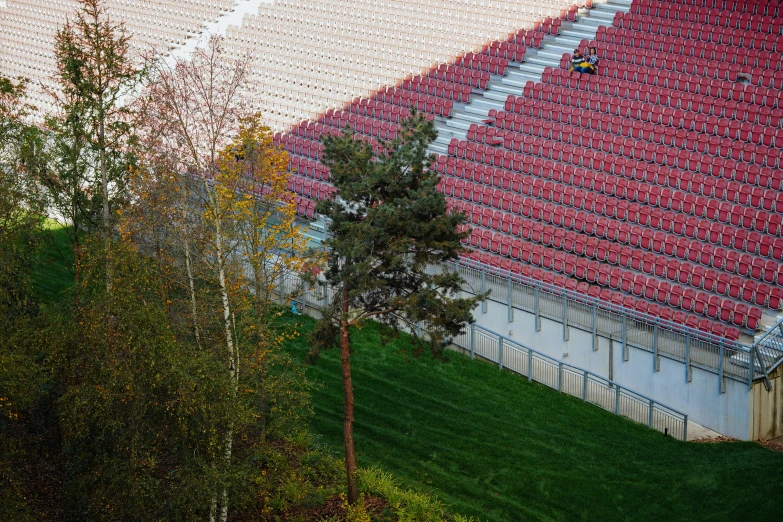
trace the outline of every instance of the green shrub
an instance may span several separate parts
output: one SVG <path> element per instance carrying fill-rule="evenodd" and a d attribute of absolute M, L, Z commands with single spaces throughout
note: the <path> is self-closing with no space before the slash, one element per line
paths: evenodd
<path fill-rule="evenodd" d="M 402 489 L 392 475 L 376 467 L 361 469 L 359 475 L 359 487 L 360 493 L 378 496 L 385 499 L 400 522 L 470 522 L 473 520 L 457 515 L 450 514 L 445 505 L 436 498 L 424 493 L 416 492 L 410 489 Z"/>

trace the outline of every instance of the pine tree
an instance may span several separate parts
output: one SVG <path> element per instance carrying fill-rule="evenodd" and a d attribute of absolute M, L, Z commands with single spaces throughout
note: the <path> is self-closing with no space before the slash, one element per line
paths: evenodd
<path fill-rule="evenodd" d="M 132 93 L 142 79 L 143 70 L 136 66 L 130 52 L 130 36 L 122 22 L 116 23 L 111 19 L 102 0 L 79 0 L 79 6 L 73 19 L 69 19 L 57 33 L 55 49 L 58 73 L 54 76 L 60 91 L 54 94 L 59 115 L 48 120 L 60 148 L 67 157 L 60 172 L 61 183 L 52 184 L 70 195 L 63 198 L 67 206 L 78 206 L 86 204 L 86 192 L 100 194 L 100 202 L 95 201 L 93 208 L 79 210 L 75 219 L 79 219 L 79 214 L 96 213 L 92 219 L 98 222 L 106 243 L 108 257 L 112 227 L 112 208 L 125 188 L 129 164 L 133 163 L 133 155 L 129 153 L 134 139 L 130 106 L 124 103 L 125 97 Z M 107 288 L 111 287 L 111 274 L 107 271 Z"/>
<path fill-rule="evenodd" d="M 456 272 L 438 269 L 442 263 L 455 260 L 463 250 L 461 242 L 466 233 L 460 229 L 465 217 L 460 213 L 447 213 L 445 196 L 437 190 L 438 174 L 428 168 L 434 159 L 426 152 L 437 133 L 432 123 L 416 113 L 401 124 L 396 139 L 382 145 L 383 149 L 376 159 L 370 144 L 357 140 L 350 130 L 337 137 L 328 136 L 324 140 L 324 164 L 330 168 L 333 182 L 339 191 L 339 198 L 319 204 L 318 211 L 330 220 L 326 245 L 333 257 L 325 276 L 328 282 L 339 290 L 331 307 L 320 322 L 312 341 L 314 357 L 323 348 L 339 346 L 344 388 L 344 440 L 349 503 L 355 503 L 358 498 L 356 483 L 356 459 L 353 440 L 354 403 L 350 361 L 350 328 L 372 318 L 396 330 L 403 326 L 415 332 L 418 324 L 426 323 L 436 346 L 444 337 L 456 335 L 472 320 L 471 312 L 480 297 L 464 298 L 457 297 L 464 280 Z"/>

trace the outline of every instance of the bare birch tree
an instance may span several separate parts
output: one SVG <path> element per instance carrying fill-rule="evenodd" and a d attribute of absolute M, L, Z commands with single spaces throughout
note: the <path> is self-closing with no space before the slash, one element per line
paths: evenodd
<path fill-rule="evenodd" d="M 226 56 L 219 39 L 213 38 L 206 49 L 197 49 L 189 61 L 175 59 L 172 66 L 162 61 L 156 61 L 148 96 L 155 121 L 164 126 L 161 132 L 161 141 L 174 163 L 173 168 L 183 175 L 187 175 L 201 185 L 201 190 L 185 193 L 185 199 L 198 197 L 203 226 L 201 261 L 211 266 L 220 299 L 226 365 L 236 392 L 239 379 L 239 353 L 233 323 L 232 295 L 238 289 L 230 279 L 231 271 L 230 264 L 235 245 L 231 238 L 231 216 L 233 192 L 219 183 L 219 162 L 221 153 L 232 141 L 239 129 L 241 119 L 249 114 L 248 98 L 244 90 L 247 83 L 248 68 L 246 59 L 233 60 Z M 213 498 L 210 519 L 225 522 L 228 515 L 228 491 L 226 485 L 220 485 Z M 193 305 L 195 335 L 199 336 L 192 268 L 193 260 L 192 245 L 186 236 L 184 247 L 185 259 Z M 230 467 L 233 439 L 233 426 L 227 426 L 223 449 L 223 466 Z"/>

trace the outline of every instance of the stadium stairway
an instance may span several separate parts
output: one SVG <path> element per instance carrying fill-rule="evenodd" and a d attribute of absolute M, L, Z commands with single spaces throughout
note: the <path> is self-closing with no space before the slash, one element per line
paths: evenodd
<path fill-rule="evenodd" d="M 609 0 L 604 3 L 594 2 L 592 9 L 580 8 L 575 22 L 564 21 L 558 34 L 545 36 L 541 48 L 529 48 L 525 54 L 523 62 L 510 62 L 508 70 L 505 75 L 493 75 L 485 90 L 475 89 L 469 103 L 462 105 L 455 105 L 451 118 L 436 118 L 435 122 L 439 132 L 438 138 L 431 148 L 432 152 L 446 155 L 448 144 L 452 138 L 466 139 L 467 132 L 471 124 L 480 123 L 486 119 L 490 110 L 502 110 L 509 95 L 520 95 L 527 81 L 541 81 L 543 71 L 547 67 L 558 67 L 564 54 L 571 54 L 583 39 L 594 40 L 599 26 L 611 26 L 617 12 L 629 12 L 633 0 Z"/>

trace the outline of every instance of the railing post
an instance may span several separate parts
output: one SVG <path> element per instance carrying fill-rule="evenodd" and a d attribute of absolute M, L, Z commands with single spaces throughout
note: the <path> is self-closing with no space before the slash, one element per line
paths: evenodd
<path fill-rule="evenodd" d="M 533 352 L 528 347 L 528 380 L 532 382 L 532 372 Z"/>
<path fill-rule="evenodd" d="M 686 413 L 684 416 L 683 439 L 683 441 L 687 441 L 687 432 L 688 420 L 688 416 Z"/>
<path fill-rule="evenodd" d="M 685 334 L 685 356 L 686 378 L 686 382 L 691 382 L 692 380 L 691 362 L 690 355 L 690 351 L 691 337 L 689 334 Z"/>
<path fill-rule="evenodd" d="M 474 359 L 475 355 L 475 329 L 473 325 L 470 325 L 470 355 L 471 359 Z"/>
<path fill-rule="evenodd" d="M 657 324 L 653 324 L 653 344 L 654 366 L 654 372 L 660 371 L 660 361 L 658 349 L 658 328 Z"/>
<path fill-rule="evenodd" d="M 562 390 L 562 373 L 563 363 L 559 361 L 558 366 L 558 391 L 561 392 Z"/>
<path fill-rule="evenodd" d="M 719 344 L 719 349 L 720 353 L 719 358 L 719 389 L 721 394 L 726 392 L 725 391 L 724 363 L 724 347 L 722 339 Z"/>
<path fill-rule="evenodd" d="M 508 302 L 508 317 L 507 319 L 509 323 L 514 322 L 513 304 L 512 281 L 510 275 L 507 280 L 508 282 L 507 288 Z"/>
<path fill-rule="evenodd" d="M 483 270 L 481 270 L 481 293 L 483 294 L 486 290 L 486 283 L 485 279 L 486 277 L 486 272 Z M 482 313 L 487 313 L 487 301 L 485 297 L 482 301 Z"/>
<path fill-rule="evenodd" d="M 651 400 L 650 399 L 649 403 L 648 428 L 652 428 L 653 424 L 653 420 L 654 402 L 655 401 Z"/>
<path fill-rule="evenodd" d="M 752 389 L 753 384 L 754 370 L 755 362 L 754 355 L 755 355 L 754 351 L 757 350 L 757 346 L 753 345 L 748 353 L 748 383 L 749 389 Z"/>
<path fill-rule="evenodd" d="M 620 389 L 621 389 L 619 385 L 615 383 L 615 414 L 619 416 L 620 406 Z"/>
<path fill-rule="evenodd" d="M 501 369 L 502 371 L 503 365 L 503 337 L 499 336 L 498 344 L 499 350 L 499 355 L 498 359 L 499 369 Z"/>
<path fill-rule="evenodd" d="M 593 304 L 591 307 L 592 313 L 591 325 L 592 335 L 593 351 L 597 351 L 598 349 L 597 335 L 596 312 L 596 308 Z"/>
<path fill-rule="evenodd" d="M 540 291 L 538 285 L 534 289 L 534 304 L 535 324 L 535 328 L 537 332 L 541 330 L 540 305 Z"/>
<path fill-rule="evenodd" d="M 588 372 L 589 371 L 585 370 L 583 376 L 583 401 L 586 401 L 587 392 L 588 376 Z"/>
<path fill-rule="evenodd" d="M 329 287 L 326 281 L 324 281 L 322 285 L 323 291 L 323 310 L 325 313 L 327 309 L 328 311 L 329 303 Z"/>
<path fill-rule="evenodd" d="M 624 312 L 622 315 L 622 346 L 623 360 L 628 362 L 629 358 L 627 343 L 627 316 Z"/>
<path fill-rule="evenodd" d="M 563 296 L 562 311 L 563 333 L 563 337 L 564 341 L 569 341 L 568 315 L 567 298 L 565 294 Z"/>

